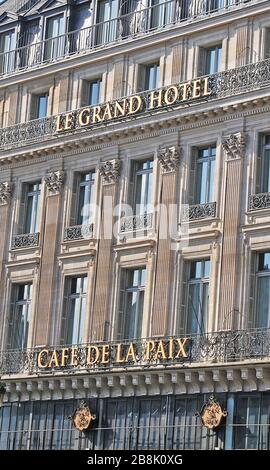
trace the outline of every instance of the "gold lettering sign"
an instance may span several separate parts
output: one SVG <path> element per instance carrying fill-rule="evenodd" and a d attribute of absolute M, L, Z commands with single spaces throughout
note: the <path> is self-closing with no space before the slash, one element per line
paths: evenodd
<path fill-rule="evenodd" d="M 136 343 L 137 342 L 131 342 L 127 344 L 122 343 L 102 344 L 90 344 L 81 348 L 73 347 L 66 347 L 55 349 L 43 348 L 37 355 L 37 367 L 40 369 L 62 369 L 68 367 L 73 368 L 79 366 L 84 366 L 88 368 L 94 368 L 112 366 L 110 367 L 125 365 L 148 365 L 165 362 L 170 363 L 174 361 L 181 361 L 188 358 L 188 347 L 190 340 L 189 338 L 171 338 L 168 340 L 160 340 L 153 339 Z"/>
<path fill-rule="evenodd" d="M 82 127 L 92 126 L 91 125 L 110 121 L 116 118 L 137 114 L 141 112 L 172 105 L 209 96 L 211 93 L 209 81 L 209 77 L 205 77 L 173 85 L 141 94 L 140 94 L 94 106 L 88 106 L 79 110 L 56 116 L 56 132 L 61 132 Z"/>

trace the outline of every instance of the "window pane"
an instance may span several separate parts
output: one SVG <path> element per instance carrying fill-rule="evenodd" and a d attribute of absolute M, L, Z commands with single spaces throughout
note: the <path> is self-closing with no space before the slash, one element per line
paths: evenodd
<path fill-rule="evenodd" d="M 191 334 L 193 333 L 197 333 L 200 328 L 200 318 L 199 320 L 200 312 L 200 287 L 199 283 L 197 283 L 189 286 L 188 301 L 189 308 L 188 309 L 188 314 L 187 333 Z"/>
<path fill-rule="evenodd" d="M 270 149 L 265 149 L 264 153 L 263 162 L 263 166 L 262 171 L 263 169 L 262 178 L 262 192 L 270 192 Z"/>
<path fill-rule="evenodd" d="M 100 101 L 100 80 L 97 80 L 90 83 L 89 103 L 89 105 L 95 105 L 99 103 Z"/>
<path fill-rule="evenodd" d="M 267 327 L 268 325 L 269 312 L 270 300 L 270 276 L 257 277 L 257 296 L 256 319 L 256 327 Z"/>
<path fill-rule="evenodd" d="M 259 254 L 259 271 L 265 271 L 270 270 L 270 253 L 263 253 Z"/>
<path fill-rule="evenodd" d="M 48 95 L 40 95 L 38 98 L 38 102 L 37 117 L 38 119 L 45 118 L 47 115 L 47 109 L 48 99 Z"/>

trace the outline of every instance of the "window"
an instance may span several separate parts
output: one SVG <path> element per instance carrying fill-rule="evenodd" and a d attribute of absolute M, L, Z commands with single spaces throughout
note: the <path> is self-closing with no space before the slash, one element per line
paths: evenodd
<path fill-rule="evenodd" d="M 2 73 L 6 73 L 10 72 L 14 70 L 15 52 L 15 46 L 16 48 L 15 39 L 15 33 L 14 29 L 9 31 L 1 34 L 0 37 L 0 72 Z"/>
<path fill-rule="evenodd" d="M 121 273 L 121 287 L 119 307 L 118 330 L 118 335 L 119 339 L 133 339 L 141 337 L 144 302 L 144 298 L 146 275 L 146 268 L 138 268 L 134 269 L 123 269 Z"/>
<path fill-rule="evenodd" d="M 222 47 L 219 45 L 206 49 L 206 57 L 205 72 L 204 72 L 206 75 L 211 74 L 218 73 L 221 69 L 221 63 Z"/>
<path fill-rule="evenodd" d="M 190 262 L 190 273 L 188 282 L 187 297 L 188 295 L 187 304 L 187 312 L 186 316 L 187 320 L 186 333 L 191 334 L 203 333 L 207 331 L 208 321 L 208 295 L 209 285 L 210 263 L 209 260 Z"/>
<path fill-rule="evenodd" d="M 151 204 L 152 198 L 153 171 L 153 160 L 147 160 L 140 162 L 136 162 L 135 167 L 134 184 L 135 182 L 134 201 L 134 207 L 136 214 L 141 214 L 149 212 L 148 206 Z"/>
<path fill-rule="evenodd" d="M 81 277 L 67 278 L 65 289 L 66 293 L 66 297 L 64 300 L 64 308 L 62 322 L 62 341 L 66 344 L 79 344 L 83 343 L 84 337 L 84 331 L 86 311 L 87 277 Z"/>
<path fill-rule="evenodd" d="M 95 180 L 95 172 L 89 172 L 81 175 L 80 174 L 79 190 L 79 194 L 77 212 L 77 216 L 76 225 L 89 224 L 90 220 L 90 209 L 91 209 L 90 205 L 93 204 L 93 193 L 94 195 L 93 187 Z"/>
<path fill-rule="evenodd" d="M 195 204 L 204 204 L 209 202 L 213 202 L 214 198 L 214 183 L 215 169 L 216 147 L 214 146 L 198 149 L 196 157 L 197 157 L 196 166 L 195 173 L 196 171 L 195 182 Z"/>
<path fill-rule="evenodd" d="M 144 90 L 149 90 L 154 89 L 158 87 L 159 80 L 160 68 L 159 64 L 153 64 L 145 66 L 145 83 Z"/>
<path fill-rule="evenodd" d="M 64 21 L 64 15 L 60 15 L 47 19 L 46 24 L 45 43 L 44 52 L 45 60 L 49 60 L 54 59 L 63 55 L 64 51 L 65 39 L 64 34 L 65 30 Z"/>
<path fill-rule="evenodd" d="M 27 347 L 28 336 L 31 313 L 32 289 L 32 284 L 24 284 L 22 285 L 14 285 L 13 288 L 12 297 L 13 299 L 11 311 L 9 331 L 9 341 L 8 341 L 10 349 L 19 349 L 21 350 Z"/>
<path fill-rule="evenodd" d="M 89 93 L 88 104 L 91 105 L 96 105 L 101 102 L 100 101 L 101 84 L 101 80 L 99 79 L 92 81 L 89 84 Z"/>
<path fill-rule="evenodd" d="M 263 143 L 261 167 L 259 177 L 259 192 L 270 192 L 270 135 L 267 135 L 263 137 Z"/>
<path fill-rule="evenodd" d="M 118 0 L 99 0 L 97 9 L 96 32 L 96 44 L 105 44 L 112 41 L 116 39 L 117 33 L 118 23 L 117 19 L 118 13 Z"/>
<path fill-rule="evenodd" d="M 39 228 L 40 216 L 40 200 L 41 186 L 41 182 L 36 182 L 26 186 L 26 192 L 25 205 L 26 203 L 25 211 L 25 215 L 24 226 L 23 230 L 25 234 L 38 232 Z"/>
<path fill-rule="evenodd" d="M 49 94 L 45 93 L 44 94 L 36 95 L 32 95 L 32 104 L 31 102 L 32 108 L 31 119 L 41 119 L 46 117 L 47 115 L 48 101 L 48 95 Z"/>
<path fill-rule="evenodd" d="M 258 256 L 258 269 L 256 278 L 256 304 L 255 327 L 258 328 L 265 327 L 269 327 L 270 299 L 270 253 L 260 253 Z"/>
<path fill-rule="evenodd" d="M 152 0 L 151 3 L 151 7 L 152 7 L 150 12 L 151 14 L 151 29 L 152 29 L 169 24 L 173 21 L 174 15 L 174 7 L 173 2 L 165 2 L 165 4 L 163 0 Z"/>

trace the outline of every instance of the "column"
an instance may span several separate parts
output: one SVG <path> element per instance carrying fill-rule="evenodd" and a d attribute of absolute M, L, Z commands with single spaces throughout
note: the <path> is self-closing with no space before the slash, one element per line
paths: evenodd
<path fill-rule="evenodd" d="M 4 282 L 5 264 L 7 257 L 8 252 L 6 248 L 7 240 L 7 236 L 9 233 L 8 226 L 9 212 L 9 208 L 12 195 L 12 184 L 9 182 L 2 182 L 0 185 L 0 311 L 3 311 L 2 299 L 4 298 L 4 291 L 3 293 L 4 286 Z"/>
<path fill-rule="evenodd" d="M 114 237 L 113 234 L 113 216 L 112 212 L 115 205 L 117 188 L 117 184 L 120 174 L 120 159 L 114 159 L 101 164 L 100 169 L 100 173 L 102 180 L 102 200 L 100 234 L 97 257 L 96 279 L 93 311 L 90 336 L 94 340 L 104 340 L 108 335 L 108 313 L 112 280 L 112 271 L 113 259 L 112 246 Z"/>
<path fill-rule="evenodd" d="M 234 327 L 234 314 L 237 309 L 236 300 L 237 278 L 237 272 L 240 256 L 238 243 L 239 237 L 240 213 L 241 196 L 243 161 L 245 146 L 245 135 L 239 132 L 224 138 L 222 143 L 226 156 L 226 171 L 225 192 L 222 247 L 221 258 L 220 300 L 218 327 L 220 329 L 229 329 Z"/>
<path fill-rule="evenodd" d="M 57 235 L 59 220 L 59 216 L 61 200 L 61 191 L 64 181 L 64 171 L 52 171 L 47 174 L 45 178 L 45 183 L 47 187 L 46 216 L 43 238 L 42 257 L 40 271 L 40 281 L 36 323 L 36 334 L 35 345 L 47 345 L 50 339 L 51 309 L 53 297 L 56 287 L 55 278 L 57 270 L 56 265 Z"/>
<path fill-rule="evenodd" d="M 169 227 L 170 223 L 169 216 L 170 205 L 176 204 L 176 186 L 177 170 L 180 160 L 180 149 L 174 146 L 172 147 L 160 149 L 158 153 L 158 159 L 162 175 L 161 200 L 161 208 L 159 216 L 159 238 L 157 247 L 156 268 L 153 309 L 151 321 L 152 329 L 152 335 L 163 335 L 168 333 L 168 328 L 170 301 L 173 278 L 173 264 L 175 252 L 171 248 L 171 239 L 169 231 Z"/>

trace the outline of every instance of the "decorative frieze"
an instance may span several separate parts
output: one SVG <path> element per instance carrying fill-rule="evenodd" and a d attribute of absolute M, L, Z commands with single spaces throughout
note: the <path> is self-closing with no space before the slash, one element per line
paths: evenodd
<path fill-rule="evenodd" d="M 226 153 L 228 160 L 241 158 L 244 154 L 246 143 L 246 137 L 244 133 L 238 132 L 239 133 L 231 134 L 223 138 L 222 143 L 223 148 Z"/>
<path fill-rule="evenodd" d="M 200 204 L 192 205 L 188 205 L 184 206 L 184 208 L 182 218 L 183 221 L 191 221 L 204 219 L 216 217 L 216 202 L 210 202 L 212 203 Z"/>
<path fill-rule="evenodd" d="M 51 195 L 58 194 L 61 190 L 63 186 L 64 182 L 65 173 L 61 170 L 57 171 L 52 171 L 48 173 L 45 177 L 45 182 L 48 190 Z"/>
<path fill-rule="evenodd" d="M 99 168 L 102 179 L 102 181 L 104 185 L 113 184 L 119 179 L 120 175 L 121 166 L 121 162 L 120 159 L 113 159 L 105 162 L 101 163 L 100 168 Z"/>
<path fill-rule="evenodd" d="M 170 146 L 172 147 L 161 148 L 159 149 L 158 154 L 158 159 L 161 169 L 161 171 L 164 175 L 164 173 L 168 173 L 176 171 L 176 170 L 179 165 L 181 156 L 181 151 L 180 147 L 176 146 Z"/>
<path fill-rule="evenodd" d="M 9 204 L 10 201 L 12 196 L 12 184 L 9 182 L 3 182 L 5 183 L 0 183 L 0 205 L 4 205 Z"/>

